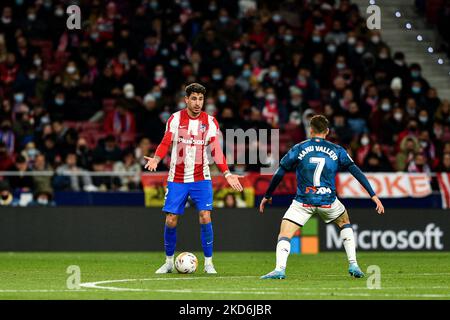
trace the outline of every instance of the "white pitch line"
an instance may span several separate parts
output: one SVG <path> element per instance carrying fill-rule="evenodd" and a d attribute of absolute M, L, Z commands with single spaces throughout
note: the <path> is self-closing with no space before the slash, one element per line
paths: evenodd
<path fill-rule="evenodd" d="M 450 273 L 407 273 L 382 273 L 382 276 L 449 276 L 450 274 Z M 325 275 L 321 275 L 321 277 L 341 277 L 344 275 L 342 274 L 329 274 Z"/>
<path fill-rule="evenodd" d="M 70 289 L 72 290 L 67 289 L 63 290 L 54 289 L 28 289 L 30 290 L 25 289 L 21 290 L 7 289 L 0 289 L 0 293 L 15 293 L 28 292 L 32 293 L 35 292 L 40 293 L 67 292 L 87 292 L 102 291 L 100 290 L 92 290 L 74 289 Z"/>
<path fill-rule="evenodd" d="M 450 291 L 450 286 L 435 286 L 431 287 L 382 287 L 380 290 L 376 289 L 369 289 L 366 287 L 296 287 L 298 288 L 269 287 L 266 289 L 275 290 L 293 291 L 300 290 L 308 290 L 306 291 L 315 290 L 367 290 L 371 291 L 392 290 L 416 290 L 439 289 L 446 289 Z M 243 290 L 260 290 L 263 288 L 240 288 Z"/>
<path fill-rule="evenodd" d="M 145 281 L 162 281 L 183 280 L 187 280 L 210 279 L 217 279 L 250 278 L 254 278 L 254 276 L 231 276 L 229 277 L 200 277 L 166 278 L 155 278 L 133 279 L 107 280 L 94 282 L 80 283 L 80 287 L 89 288 L 102 289 L 116 291 L 141 291 L 141 289 L 137 289 L 132 288 L 130 289 L 105 286 L 101 286 L 101 284 L 112 283 L 128 282 Z"/>
<path fill-rule="evenodd" d="M 429 298 L 450 298 L 450 294 L 390 294 L 382 293 L 378 294 L 377 290 L 371 291 L 374 293 L 354 293 L 332 292 L 296 292 L 290 290 L 306 290 L 310 291 L 323 290 L 353 289 L 360 290 L 370 290 L 366 288 L 316 288 L 266 288 L 270 291 L 250 291 L 253 290 L 261 290 L 261 288 L 242 288 L 247 291 L 232 290 L 213 290 L 191 289 L 155 289 L 133 288 L 124 288 L 108 286 L 102 286 L 99 284 L 131 282 L 139 281 L 170 280 L 183 280 L 208 279 L 203 277 L 190 277 L 188 278 L 161 278 L 131 279 L 107 280 L 80 284 L 81 287 L 88 288 L 108 290 L 111 292 L 122 292 L 126 291 L 133 292 L 145 292 L 168 293 L 186 293 L 209 294 L 233 294 L 240 295 L 244 294 L 259 295 L 283 295 L 306 296 L 311 296 L 315 295 L 324 296 L 374 297 L 406 297 Z M 391 288 L 406 289 L 415 289 L 410 287 L 393 287 Z M 233 278 L 254 277 L 252 276 L 237 276 Z M 228 279 L 232 277 L 214 277 L 221 279 L 223 278 Z M 432 289 L 430 288 L 417 287 L 417 289 Z M 383 289 L 386 290 L 392 289 L 388 287 Z M 282 292 L 276 290 L 284 290 Z"/>

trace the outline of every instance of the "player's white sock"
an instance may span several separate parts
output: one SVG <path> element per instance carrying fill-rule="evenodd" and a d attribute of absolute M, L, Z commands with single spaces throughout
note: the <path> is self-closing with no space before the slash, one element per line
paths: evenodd
<path fill-rule="evenodd" d="M 344 225 L 340 233 L 341 238 L 350 264 L 357 264 L 356 257 L 356 248 L 353 230 L 350 224 L 345 224 L 347 225 Z"/>
<path fill-rule="evenodd" d="M 284 237 L 279 239 L 276 249 L 276 266 L 275 270 L 278 271 L 283 271 L 286 269 L 287 261 L 290 251 L 291 246 L 289 238 Z"/>
<path fill-rule="evenodd" d="M 171 256 L 166 256 L 166 263 L 172 264 L 173 266 L 174 262 L 174 257 L 173 255 Z"/>
<path fill-rule="evenodd" d="M 205 265 L 212 265 L 212 257 L 205 257 Z"/>

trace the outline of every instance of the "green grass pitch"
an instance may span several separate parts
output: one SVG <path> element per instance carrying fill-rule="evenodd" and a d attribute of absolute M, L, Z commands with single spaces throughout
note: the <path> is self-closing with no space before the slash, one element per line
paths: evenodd
<path fill-rule="evenodd" d="M 260 280 L 259 277 L 273 269 L 275 256 L 273 252 L 254 252 L 248 253 L 218 252 L 213 256 L 218 275 L 205 275 L 202 270 L 203 258 L 201 253 L 195 252 L 199 260 L 199 268 L 196 273 L 187 275 L 179 274 L 155 275 L 154 271 L 161 265 L 164 259 L 164 253 L 127 253 L 123 252 L 103 253 L 0 253 L 0 299 L 157 299 L 185 300 L 190 299 L 216 300 L 227 299 L 239 300 L 278 299 L 414 299 L 450 299 L 450 254 L 425 252 L 409 253 L 404 252 L 376 253 L 359 253 L 358 258 L 361 269 L 366 273 L 368 265 L 378 265 L 381 271 L 381 289 L 367 289 L 368 277 L 361 279 L 353 279 L 348 275 L 345 252 L 329 253 L 321 253 L 317 255 L 290 255 L 288 263 L 287 276 L 286 280 Z M 71 265 L 77 265 L 80 269 L 81 288 L 77 290 L 67 289 L 67 268 Z"/>

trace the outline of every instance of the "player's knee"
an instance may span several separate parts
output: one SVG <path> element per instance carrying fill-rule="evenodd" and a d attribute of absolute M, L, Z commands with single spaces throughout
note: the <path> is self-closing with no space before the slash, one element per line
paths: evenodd
<path fill-rule="evenodd" d="M 199 214 L 199 220 L 200 224 L 206 224 L 211 222 L 211 218 L 210 213 L 209 211 L 200 211 Z"/>
<path fill-rule="evenodd" d="M 171 228 L 173 228 L 177 226 L 177 224 L 178 216 L 171 214 L 167 214 L 166 217 L 166 225 Z"/>

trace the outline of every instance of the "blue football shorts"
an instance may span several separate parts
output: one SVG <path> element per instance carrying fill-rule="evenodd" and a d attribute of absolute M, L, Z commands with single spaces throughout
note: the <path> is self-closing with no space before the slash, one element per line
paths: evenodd
<path fill-rule="evenodd" d="M 212 180 L 204 180 L 200 181 L 185 183 L 168 182 L 165 198 L 165 203 L 162 210 L 165 212 L 179 215 L 183 214 L 189 196 L 195 204 L 198 211 L 207 210 L 213 210 L 213 195 Z"/>

